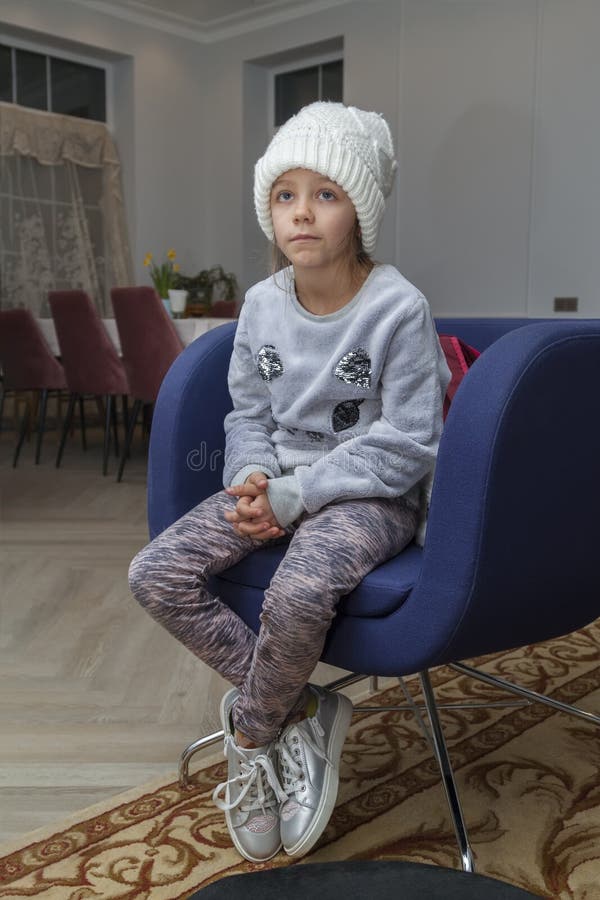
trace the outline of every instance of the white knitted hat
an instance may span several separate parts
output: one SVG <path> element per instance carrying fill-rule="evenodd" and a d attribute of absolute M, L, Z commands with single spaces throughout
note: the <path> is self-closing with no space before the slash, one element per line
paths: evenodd
<path fill-rule="evenodd" d="M 281 174 L 295 168 L 304 168 L 318 172 L 341 186 L 354 204 L 361 229 L 363 249 L 370 254 L 374 251 L 378 230 L 385 207 L 385 199 L 391 191 L 397 166 L 390 129 L 384 118 L 380 114 L 333 102 L 316 102 L 303 108 L 280 128 L 255 166 L 254 195 L 255 209 L 260 226 L 270 241 L 274 236 L 270 205 L 270 194 L 273 183 Z"/>

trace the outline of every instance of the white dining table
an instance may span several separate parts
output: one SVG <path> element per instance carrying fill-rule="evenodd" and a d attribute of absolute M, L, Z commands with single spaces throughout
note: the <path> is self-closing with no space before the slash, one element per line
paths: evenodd
<path fill-rule="evenodd" d="M 185 347 L 191 343 L 199 336 L 220 325 L 232 322 L 231 318 L 198 317 L 198 318 L 173 319 L 173 324 Z M 38 318 L 38 323 L 50 348 L 55 356 L 61 355 L 53 319 L 51 318 Z M 101 319 L 107 333 L 118 352 L 121 353 L 121 349 L 116 321 L 114 318 Z"/>

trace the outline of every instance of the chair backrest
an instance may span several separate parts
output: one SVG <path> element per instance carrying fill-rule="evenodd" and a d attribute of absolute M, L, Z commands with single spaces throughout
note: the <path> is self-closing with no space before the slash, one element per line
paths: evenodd
<path fill-rule="evenodd" d="M 183 345 L 159 297 L 152 287 L 143 286 L 111 289 L 111 297 L 121 345 L 123 360 L 126 369 L 132 396 L 151 404 L 156 400 L 161 383 L 170 366 L 183 349 Z"/>
<path fill-rule="evenodd" d="M 230 301 L 226 300 L 216 300 L 211 306 L 210 312 L 211 316 L 219 318 L 235 318 L 237 314 L 237 303 L 233 300 Z"/>
<path fill-rule="evenodd" d="M 552 323 L 573 321 L 573 319 L 543 318 L 505 317 L 476 316 L 474 317 L 435 317 L 435 323 L 438 333 L 457 336 L 480 352 L 482 352 L 504 335 L 516 329 L 532 324 Z"/>
<path fill-rule="evenodd" d="M 88 295 L 82 290 L 54 291 L 49 293 L 49 301 L 69 390 L 76 393 L 101 395 L 108 394 L 129 394 L 129 388 L 123 364 L 102 323 L 100 316 Z"/>
<path fill-rule="evenodd" d="M 440 646 L 436 663 L 490 652 L 550 638 L 576 630 L 596 618 L 600 610 L 600 571 L 597 565 L 597 511 L 600 506 L 600 421 L 596 413 L 597 386 L 600 381 L 600 320 L 529 325 L 507 334 L 488 348 L 467 373 L 452 404 L 441 439 L 430 510 L 421 578 L 406 604 L 420 604 L 422 615 L 435 621 L 441 637 L 445 620 L 448 630 Z"/>
<path fill-rule="evenodd" d="M 11 309 L 0 311 L 0 362 L 3 372 L 5 388 L 19 390 L 66 389 L 67 385 L 63 368 L 53 355 L 31 311 L 27 309 Z"/>

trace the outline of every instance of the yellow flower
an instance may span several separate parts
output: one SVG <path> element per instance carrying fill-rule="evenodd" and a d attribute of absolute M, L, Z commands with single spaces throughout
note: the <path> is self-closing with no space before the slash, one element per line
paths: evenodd
<path fill-rule="evenodd" d="M 173 267 L 173 271 L 175 272 L 179 272 L 180 268 L 179 264 L 174 264 Z"/>
<path fill-rule="evenodd" d="M 174 265 L 173 260 L 176 256 L 175 249 L 170 249 L 167 253 L 167 260 L 158 265 L 154 261 L 152 253 L 147 253 L 144 259 L 144 266 L 149 268 L 149 275 L 154 286 L 160 297 L 166 297 L 169 289 L 175 286 L 176 282 L 176 273 L 179 269 L 179 265 Z"/>

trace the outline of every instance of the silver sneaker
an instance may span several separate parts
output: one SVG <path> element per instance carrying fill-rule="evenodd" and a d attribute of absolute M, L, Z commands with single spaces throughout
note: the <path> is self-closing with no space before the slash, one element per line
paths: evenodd
<path fill-rule="evenodd" d="M 276 773 L 276 754 L 274 741 L 266 747 L 248 749 L 238 746 L 235 741 L 231 710 L 240 693 L 234 688 L 226 693 L 221 702 L 220 715 L 225 735 L 224 742 L 224 753 L 228 761 L 228 780 L 217 786 L 213 794 L 213 800 L 220 809 L 224 810 L 228 829 L 235 846 L 242 856 L 253 862 L 267 861 L 281 849 L 279 805 L 286 798 Z M 219 796 L 223 791 L 224 799 Z"/>
<path fill-rule="evenodd" d="M 339 778 L 339 763 L 342 749 L 352 715 L 353 707 L 351 701 L 343 695 L 310 685 L 310 689 L 317 698 L 318 706 L 315 715 L 288 726 L 283 731 L 277 744 L 283 791 L 289 796 L 282 804 L 280 809 L 282 842 L 286 853 L 292 856 L 301 856 L 311 849 L 322 833 L 330 817 L 336 802 Z"/>

